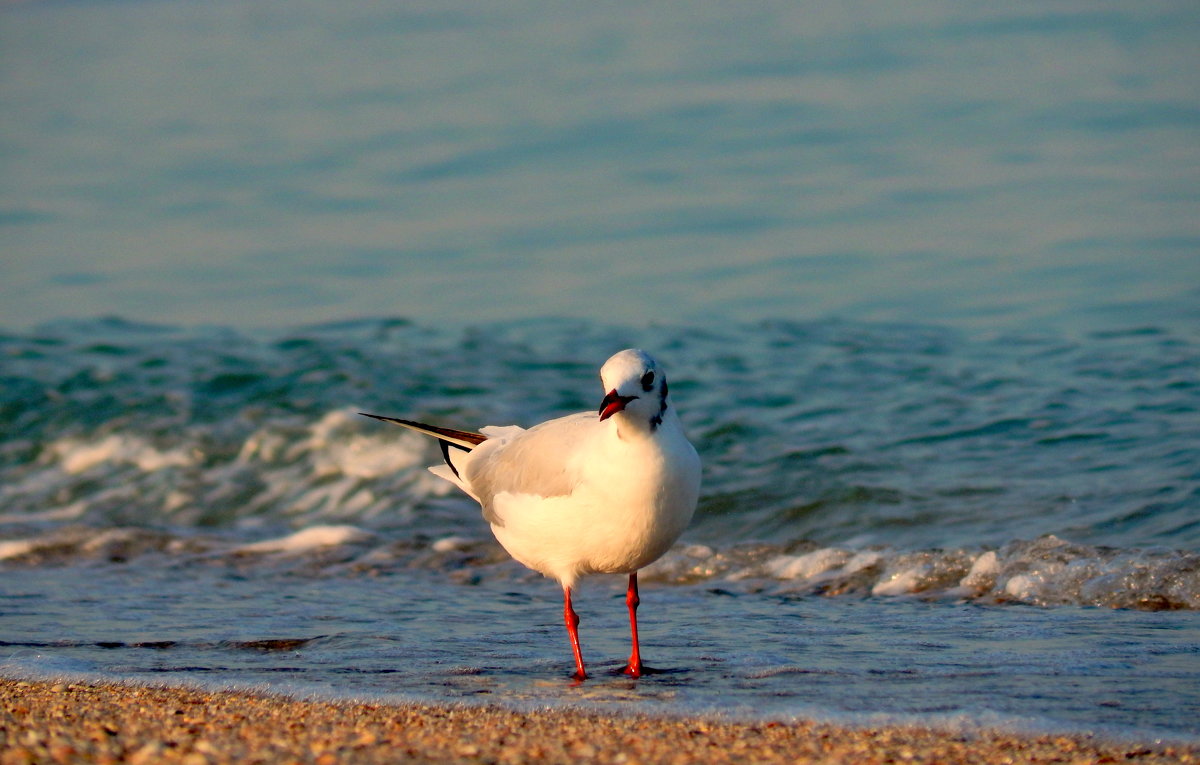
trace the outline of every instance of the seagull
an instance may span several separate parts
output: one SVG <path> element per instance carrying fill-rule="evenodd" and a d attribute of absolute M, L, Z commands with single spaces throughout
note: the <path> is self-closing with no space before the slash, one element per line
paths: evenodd
<path fill-rule="evenodd" d="M 445 464 L 429 467 L 431 472 L 453 483 L 477 501 L 497 540 L 512 557 L 529 568 L 559 582 L 564 594 L 564 618 L 574 657 L 576 682 L 587 678 L 578 633 L 579 618 L 572 606 L 572 591 L 581 577 L 594 574 L 628 574 L 626 601 L 630 622 L 632 651 L 623 673 L 635 678 L 647 671 L 640 658 L 636 613 L 639 603 L 637 571 L 661 557 L 675 542 L 691 520 L 698 499 L 701 470 L 700 461 L 668 399 L 668 383 L 659 364 L 643 350 L 626 349 L 607 359 L 600 372 L 604 395 L 597 413 L 585 412 L 553 419 L 527 429 L 517 426 L 490 426 L 471 432 L 378 415 L 359 413 L 434 437 L 438 441 Z"/>

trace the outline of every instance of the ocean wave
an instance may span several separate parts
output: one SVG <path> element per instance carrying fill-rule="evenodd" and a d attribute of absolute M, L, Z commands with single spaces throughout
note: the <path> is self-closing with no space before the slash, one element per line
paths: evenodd
<path fill-rule="evenodd" d="M 48 440 L 31 463 L 11 471 L 13 479 L 0 488 L 0 524 L 40 523 L 55 520 L 176 527 L 251 526 L 283 522 L 296 527 L 344 518 L 363 524 L 392 517 L 401 522 L 419 502 L 449 494 L 450 487 L 423 470 L 433 458 L 426 442 L 396 429 L 364 429 L 353 409 L 336 409 L 311 420 L 290 417 L 248 428 L 240 441 L 232 441 L 227 434 L 219 443 L 208 427 L 194 427 L 153 439 L 137 433 L 113 432 L 88 437 L 69 435 Z"/>
<path fill-rule="evenodd" d="M 801 545 L 801 550 L 782 551 L 771 546 L 736 547 L 723 551 L 700 545 L 680 546 L 650 568 L 654 578 L 678 582 L 724 580 L 734 582 L 752 582 L 777 594 L 876 597 L 910 597 L 956 599 L 995 604 L 1025 604 L 1039 606 L 1089 606 L 1151 610 L 1200 609 L 1200 554 L 1166 549 L 1118 549 L 1077 544 L 1049 535 L 1032 541 L 1018 540 L 996 549 L 970 549 L 903 551 L 885 548 L 853 549 Z"/>
<path fill-rule="evenodd" d="M 803 538 L 829 549 L 965 549 L 1054 534 L 1089 544 L 1194 549 L 1200 544 L 1194 422 L 1200 394 L 1192 372 L 1200 361 L 1195 340 L 1167 332 L 1074 339 L 1043 337 L 972 338 L 937 328 L 840 322 L 771 322 L 712 331 L 664 326 L 634 331 L 584 322 L 528 321 L 443 332 L 390 318 L 251 335 L 228 329 L 148 328 L 115 321 L 64 322 L 0 340 L 0 539 L 13 539 L 59 526 L 138 527 L 180 534 L 221 528 L 253 544 L 261 535 L 348 524 L 393 538 L 486 533 L 474 503 L 423 468 L 440 460 L 434 446 L 409 433 L 357 416 L 361 410 L 429 419 L 468 429 L 490 424 L 528 424 L 594 406 L 596 363 L 616 349 L 635 344 L 660 349 L 683 421 L 704 462 L 702 496 L 690 533 L 696 541 L 723 547 L 758 540 L 779 546 Z M 902 591 L 934 575 L 910 568 L 871 586 Z M 1050 599 L 1034 575 L 1011 582 L 1011 597 Z M 833 565 L 828 558 L 778 561 L 779 572 Z"/>
<path fill-rule="evenodd" d="M 902 550 L 880 547 L 853 549 L 799 542 L 787 545 L 743 544 L 721 549 L 701 544 L 680 544 L 642 572 L 643 581 L 791 598 L 809 597 L 907 598 L 962 601 L 993 605 L 1076 606 L 1147 610 L 1200 610 L 1200 553 L 1164 549 L 1118 549 L 1077 544 L 1050 535 L 1034 540 L 1019 540 L 994 549 Z M 320 525 L 248 543 L 222 536 L 177 535 L 137 528 L 94 529 L 75 525 L 0 543 L 0 566 L 66 566 L 99 563 L 182 566 L 197 565 L 291 571 L 313 576 L 374 576 L 401 569 L 444 571 L 452 582 L 476 582 L 490 578 L 526 578 L 533 575 L 511 560 L 492 539 L 451 536 L 394 539 L 351 525 Z"/>

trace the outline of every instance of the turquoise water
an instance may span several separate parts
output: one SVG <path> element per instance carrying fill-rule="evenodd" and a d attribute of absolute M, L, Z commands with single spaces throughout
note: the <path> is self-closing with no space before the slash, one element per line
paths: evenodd
<path fill-rule="evenodd" d="M 884 3 L 869 8 L 769 3 L 688 9 L 642 3 L 543 5 L 177 2 L 33 2 L 0 9 L 0 231 L 4 250 L 0 326 L 23 327 L 66 316 L 118 315 L 151 322 L 284 326 L 362 316 L 406 316 L 426 324 L 471 323 L 553 315 L 630 325 L 825 318 L 1077 330 L 1196 324 L 1200 298 L 1200 103 L 1200 13 L 1193 2 L 970 6 L 950 2 Z"/>
<path fill-rule="evenodd" d="M 963 728 L 986 725 L 1169 738 L 1200 736 L 1200 558 L 1197 348 L 1196 339 L 1162 330 L 1064 337 L 978 336 L 939 328 L 840 322 L 640 330 L 550 319 L 438 331 L 402 320 L 370 320 L 255 334 L 106 321 L 60 323 L 0 338 L 5 365 L 0 406 L 0 672 L 10 675 L 93 677 L 257 688 L 325 697 L 485 701 L 516 705 L 612 705 L 655 713 L 909 721 Z M 638 336 L 661 351 L 673 398 L 706 466 L 700 506 L 680 545 L 642 572 L 642 649 L 650 665 L 667 671 L 634 682 L 617 675 L 628 649 L 622 577 L 588 579 L 575 598 L 592 680 L 573 688 L 558 585 L 512 563 L 491 538 L 475 504 L 423 469 L 440 460 L 430 442 L 356 415 L 357 410 L 404 414 L 466 427 L 492 422 L 532 424 L 555 414 L 589 408 L 602 396 L 593 362 Z"/>
<path fill-rule="evenodd" d="M 1190 2 L 976 6 L 931 2 L 853 8 L 760 4 L 678 10 L 670 6 L 241 3 L 35 2 L 0 7 L 0 672 L 254 686 L 320 696 L 612 705 L 654 712 L 987 724 L 1189 738 L 1200 736 L 1200 223 L 1199 10 Z M 664 362 L 685 425 L 706 464 L 700 508 L 681 545 L 643 574 L 643 652 L 663 672 L 635 682 L 605 674 L 574 688 L 557 587 L 505 559 L 471 503 L 423 470 L 438 458 L 428 444 L 354 415 L 360 409 L 463 426 L 535 422 L 598 404 L 597 365 L 626 346 L 647 347 Z M 587 581 L 577 603 L 588 664 L 613 669 L 627 652 L 620 581 Z"/>
<path fill-rule="evenodd" d="M 19 571 L 6 572 L 0 603 L 9 621 L 32 625 L 23 635 L 0 637 L 4 674 L 113 678 L 262 689 L 313 697 L 498 703 L 519 708 L 586 706 L 667 715 L 709 714 L 750 720 L 809 718 L 861 723 L 908 722 L 969 731 L 985 724 L 1023 731 L 1083 731 L 1150 738 L 1197 739 L 1199 623 L 1198 615 L 1076 608 L 1036 609 L 896 600 L 812 599 L 699 587 L 643 587 L 639 622 L 645 661 L 660 672 L 634 681 L 619 674 L 629 650 L 620 582 L 595 580 L 580 592 L 581 638 L 592 677 L 581 685 L 570 682 L 571 663 L 556 585 L 548 581 L 448 584 L 443 575 L 397 571 L 371 576 L 298 577 L 217 567 Z M 83 574 L 91 592 L 78 587 Z"/>

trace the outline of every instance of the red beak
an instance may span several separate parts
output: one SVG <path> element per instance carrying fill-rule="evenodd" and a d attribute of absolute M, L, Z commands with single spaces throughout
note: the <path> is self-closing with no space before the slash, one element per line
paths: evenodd
<path fill-rule="evenodd" d="M 614 414 L 624 409 L 629 402 L 637 398 L 637 396 L 620 396 L 615 389 L 607 394 L 602 401 L 599 412 L 599 417 L 601 421 L 606 420 Z"/>

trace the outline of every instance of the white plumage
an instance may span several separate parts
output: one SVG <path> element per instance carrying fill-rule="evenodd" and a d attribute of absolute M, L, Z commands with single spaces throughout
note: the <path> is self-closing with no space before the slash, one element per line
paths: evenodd
<path fill-rule="evenodd" d="M 564 614 L 575 655 L 577 680 L 586 677 L 576 629 L 578 619 L 571 605 L 571 591 L 580 577 L 596 573 L 629 575 L 628 602 L 633 648 L 625 673 L 639 677 L 643 672 L 636 633 L 637 571 L 660 557 L 676 541 L 694 514 L 700 483 L 700 461 L 669 401 L 666 379 L 656 361 L 643 351 L 629 349 L 613 355 L 600 370 L 605 394 L 598 414 L 580 413 L 551 420 L 531 428 L 488 426 L 475 433 L 367 414 L 438 438 L 447 464 L 429 468 L 436 474 L 454 483 L 479 502 L 497 540 L 520 563 L 560 582 L 564 592 Z"/>

